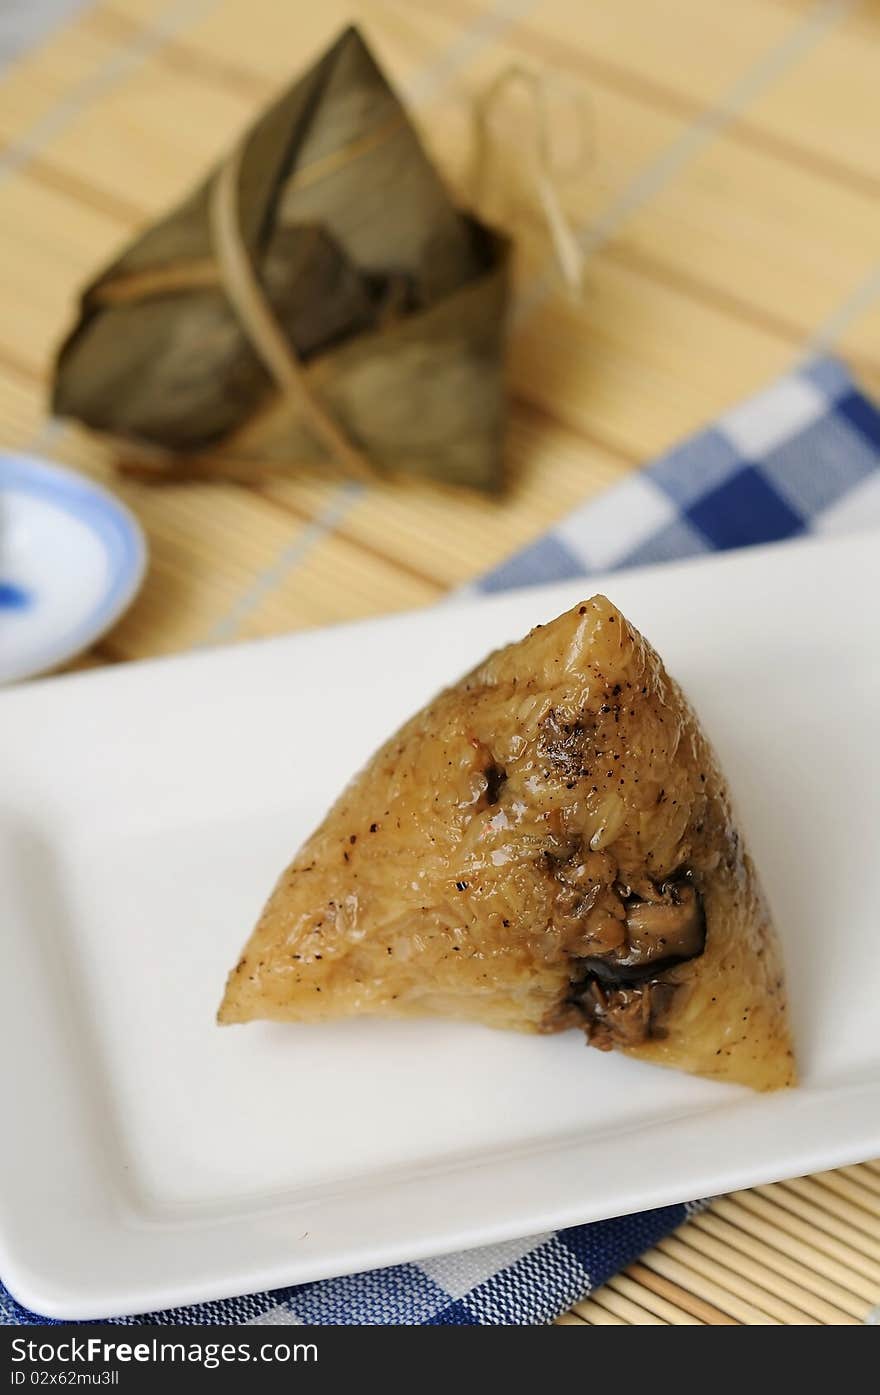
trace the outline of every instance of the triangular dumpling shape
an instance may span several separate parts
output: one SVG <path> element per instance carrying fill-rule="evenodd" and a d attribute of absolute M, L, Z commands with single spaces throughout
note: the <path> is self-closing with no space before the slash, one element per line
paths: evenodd
<path fill-rule="evenodd" d="M 751 859 L 739 834 L 723 776 L 692 710 L 654 651 L 607 599 L 598 595 L 495 654 L 411 719 L 355 778 L 282 875 L 227 986 L 219 1021 L 314 1021 L 359 1014 L 402 1016 L 434 1014 L 473 1019 L 497 1027 L 546 1033 L 579 1026 L 593 1045 L 711 1077 L 769 1090 L 795 1083 L 779 948 Z"/>

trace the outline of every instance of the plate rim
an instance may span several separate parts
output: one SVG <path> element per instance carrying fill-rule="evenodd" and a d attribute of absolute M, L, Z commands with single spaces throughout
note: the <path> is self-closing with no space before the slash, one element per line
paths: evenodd
<path fill-rule="evenodd" d="M 132 1316 L 279 1289 L 532 1236 L 541 1237 L 556 1230 L 676 1204 L 700 1203 L 701 1199 L 858 1163 L 880 1151 L 880 1081 L 786 1093 L 786 1099 L 758 1096 L 762 1113 L 772 1111 L 777 1123 L 805 1108 L 816 1119 L 818 1143 L 805 1158 L 803 1150 L 783 1162 L 729 1163 L 723 1174 L 703 1170 L 685 1165 L 676 1184 L 644 1189 L 644 1169 L 654 1157 L 659 1136 L 681 1158 L 699 1144 L 708 1119 L 717 1139 L 719 1124 L 734 1157 L 756 1128 L 755 1099 L 740 1100 L 745 1110 L 716 1108 L 633 1132 L 636 1144 L 627 1163 L 627 1175 L 642 1170 L 641 1191 L 630 1190 L 623 1205 L 609 1197 L 619 1195 L 619 1178 L 592 1204 L 570 1201 L 545 1206 L 523 1223 L 519 1206 L 508 1205 L 506 1214 L 490 1222 L 471 1220 L 459 1231 L 422 1226 L 419 1240 L 384 1221 L 371 1241 L 335 1240 L 319 1257 L 291 1253 L 246 1264 L 232 1264 L 205 1278 L 132 1276 L 123 1292 L 113 1281 L 91 1275 L 90 1296 L 84 1300 L 70 1277 L 65 1285 L 20 1254 L 0 1236 L 0 1278 L 19 1305 L 41 1316 L 79 1322 Z M 92 1241 L 122 1243 L 131 1257 L 156 1261 L 147 1240 L 174 1244 L 185 1233 L 213 1241 L 221 1230 L 241 1232 L 252 1223 L 254 1213 L 246 1213 L 230 1222 L 153 1222 L 109 1204 L 101 1216 L 90 1216 Z M 581 1160 L 589 1162 L 597 1153 L 614 1153 L 622 1129 L 599 1140 L 584 1139 L 562 1149 L 552 1138 L 541 1150 L 555 1165 L 564 1154 L 564 1176 Z M 340 1201 L 331 1195 L 316 1207 L 308 1202 L 280 1204 L 263 1211 L 262 1218 L 276 1224 L 314 1224 L 322 1207 L 337 1221 Z M 851 1095 L 865 1099 L 864 1126 L 858 1137 L 835 1143 L 828 1134 L 828 1123 Z M 455 1187 L 474 1165 L 443 1168 L 437 1176 Z M 358 1200 L 390 1190 L 399 1202 L 399 1182 L 361 1188 Z M 526 1156 L 501 1170 L 521 1174 L 535 1159 Z M 478 1188 L 481 1198 L 495 1197 L 497 1180 Z M 72 1238 L 84 1238 L 67 1215 L 63 1216 Z M 417 1191 L 423 1179 L 407 1179 L 403 1186 Z M 475 1164 L 479 1172 L 489 1172 L 492 1159 Z M 796 1108 L 778 1108 L 793 1100 Z M 351 1197 L 342 1195 L 343 1210 Z M 86 1277 L 80 1269 L 75 1282 Z"/>

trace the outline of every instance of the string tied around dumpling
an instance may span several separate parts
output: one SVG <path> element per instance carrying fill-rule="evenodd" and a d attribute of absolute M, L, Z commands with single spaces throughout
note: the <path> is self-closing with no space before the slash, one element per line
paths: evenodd
<path fill-rule="evenodd" d="M 351 439 L 309 386 L 297 353 L 278 322 L 259 281 L 242 234 L 239 204 L 239 181 L 243 144 L 239 143 L 217 172 L 210 192 L 209 217 L 213 245 L 223 290 L 248 339 L 282 394 L 293 400 L 315 437 L 350 477 L 360 479 L 375 478 L 376 472 L 368 457 Z"/>
<path fill-rule="evenodd" d="M 493 138 L 491 124 L 505 97 L 516 85 L 524 89 L 532 102 L 533 115 L 525 148 L 516 147 L 517 164 L 525 157 L 528 185 L 547 228 L 562 279 L 572 294 L 581 293 L 585 258 L 575 230 L 564 209 L 560 189 L 562 184 L 593 165 L 595 157 L 594 122 L 587 92 L 582 86 L 548 73 L 514 63 L 502 69 L 473 102 L 474 133 L 472 167 L 468 184 L 474 204 L 481 208 L 488 199 L 491 184 L 503 185 L 497 174 L 512 143 Z M 570 99 L 575 113 L 576 148 L 571 158 L 563 161 L 558 154 L 551 103 L 559 95 Z M 508 214 L 501 222 L 514 221 Z"/>

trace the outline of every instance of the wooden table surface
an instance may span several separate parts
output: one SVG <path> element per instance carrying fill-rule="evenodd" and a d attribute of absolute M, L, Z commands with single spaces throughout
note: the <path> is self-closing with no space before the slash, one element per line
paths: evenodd
<path fill-rule="evenodd" d="M 34 0 L 33 14 L 54 4 L 75 13 L 5 68 L 0 94 L 0 443 L 51 455 L 112 484 L 137 514 L 149 538 L 151 563 L 144 591 L 123 621 L 77 664 L 96 666 L 427 604 L 489 567 L 573 507 L 656 455 L 809 353 L 830 350 L 843 356 L 868 387 L 880 392 L 880 3 L 876 0 L 619 0 L 604 4 L 562 0 L 324 0 L 320 6 L 264 0 L 105 0 L 77 10 L 73 0 Z M 454 193 L 467 200 L 475 100 L 504 68 L 520 64 L 549 74 L 562 147 L 583 111 L 590 147 L 580 166 L 560 178 L 560 196 L 587 258 L 582 293 L 566 292 L 536 211 L 517 175 L 516 152 L 529 137 L 529 111 L 511 105 L 494 150 L 499 179 L 484 211 L 514 225 L 518 240 L 506 494 L 500 502 L 424 483 L 355 485 L 327 474 L 280 476 L 253 488 L 229 483 L 148 486 L 116 478 L 111 455 L 77 428 L 46 420 L 46 382 L 54 348 L 69 321 L 78 287 L 138 229 L 179 197 L 254 115 L 351 19 L 358 21 L 402 93 Z M 721 1201 L 565 1320 L 588 1323 L 862 1321 L 880 1300 L 880 1170 L 870 1165 Z"/>

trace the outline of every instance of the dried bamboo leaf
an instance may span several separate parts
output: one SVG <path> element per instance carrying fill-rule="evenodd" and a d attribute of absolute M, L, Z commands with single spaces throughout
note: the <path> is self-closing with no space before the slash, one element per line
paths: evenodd
<path fill-rule="evenodd" d="M 257 122 L 234 153 L 235 222 L 258 286 L 313 402 L 369 462 L 490 489 L 498 486 L 504 392 L 502 368 L 508 243 L 453 206 L 406 115 L 357 30 L 350 28 Z M 302 412 L 302 396 L 284 394 L 225 285 L 213 204 L 225 160 L 181 206 L 140 236 L 84 291 L 79 320 L 59 351 L 53 394 L 54 410 L 137 446 L 148 445 L 149 470 L 172 475 L 246 472 L 252 460 L 286 469 L 328 458 L 327 439 Z"/>

